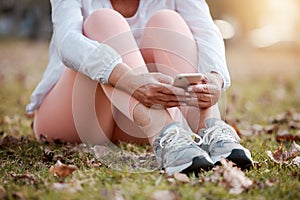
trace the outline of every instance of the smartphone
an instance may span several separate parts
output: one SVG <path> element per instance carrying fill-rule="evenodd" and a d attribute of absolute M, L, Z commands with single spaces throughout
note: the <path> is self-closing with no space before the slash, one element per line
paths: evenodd
<path fill-rule="evenodd" d="M 203 80 L 205 78 L 203 74 L 199 73 L 187 73 L 183 74 L 179 74 L 175 77 L 173 85 L 177 87 L 179 87 L 185 89 L 189 86 L 192 85 L 197 84 Z"/>

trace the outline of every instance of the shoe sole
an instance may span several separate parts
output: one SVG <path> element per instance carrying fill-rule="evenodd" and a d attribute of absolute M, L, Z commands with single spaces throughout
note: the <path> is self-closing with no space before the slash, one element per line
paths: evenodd
<path fill-rule="evenodd" d="M 193 173 L 197 176 L 201 171 L 202 170 L 207 171 L 213 168 L 214 167 L 213 163 L 209 162 L 205 157 L 199 156 L 194 158 L 193 159 L 192 164 L 187 168 L 181 171 L 182 173 L 189 174 L 193 174 Z"/>
<path fill-rule="evenodd" d="M 240 168 L 243 170 L 247 169 L 251 169 L 249 168 L 253 167 L 253 162 L 251 158 L 251 156 L 249 150 L 245 149 L 233 149 L 229 155 L 227 157 L 226 155 L 226 159 L 233 162 L 234 163 Z M 221 157 L 225 157 L 225 156 L 218 156 L 218 161 L 214 163 L 216 164 L 214 165 L 221 165 L 220 161 Z"/>

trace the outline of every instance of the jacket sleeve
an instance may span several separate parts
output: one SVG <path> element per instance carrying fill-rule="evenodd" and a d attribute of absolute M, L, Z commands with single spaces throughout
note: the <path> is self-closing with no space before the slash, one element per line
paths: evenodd
<path fill-rule="evenodd" d="M 111 47 L 105 44 L 94 41 L 84 36 L 82 32 L 83 24 L 83 18 L 81 8 L 82 5 L 81 0 L 51 0 L 52 12 L 53 33 L 54 43 L 59 56 L 61 60 L 66 66 L 82 73 L 86 75 L 92 79 L 103 83 L 107 83 L 110 74 L 116 65 L 122 61 L 121 56 Z"/>
<path fill-rule="evenodd" d="M 230 77 L 227 66 L 226 62 L 224 42 L 221 35 L 219 30 L 216 26 L 213 21 L 210 13 L 209 8 L 205 0 L 176 0 L 175 8 L 178 13 L 182 16 L 187 23 L 192 32 L 197 44 L 198 52 L 198 65 L 199 71 L 204 72 L 217 72 L 222 76 L 224 83 L 223 87 L 224 89 L 230 86 Z"/>

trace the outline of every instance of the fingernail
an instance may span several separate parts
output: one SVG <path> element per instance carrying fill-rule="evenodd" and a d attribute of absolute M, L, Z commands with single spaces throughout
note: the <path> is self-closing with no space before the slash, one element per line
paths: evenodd
<path fill-rule="evenodd" d="M 192 87 L 188 87 L 187 90 L 188 92 L 192 92 Z"/>
<path fill-rule="evenodd" d="M 185 103 L 180 103 L 180 106 L 187 106 L 187 104 Z"/>
<path fill-rule="evenodd" d="M 185 96 L 190 96 L 190 93 L 189 92 L 185 92 Z"/>

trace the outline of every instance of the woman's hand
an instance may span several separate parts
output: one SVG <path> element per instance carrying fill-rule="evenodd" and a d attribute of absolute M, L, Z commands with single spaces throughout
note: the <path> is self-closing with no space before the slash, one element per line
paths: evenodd
<path fill-rule="evenodd" d="M 172 86 L 173 80 L 172 78 L 166 75 L 159 73 L 146 73 L 142 74 L 138 73 L 131 69 L 124 63 L 120 63 L 113 71 L 110 76 L 109 80 L 109 84 L 118 89 L 124 91 L 135 98 L 139 101 L 144 105 L 148 107 L 157 108 L 166 108 L 178 106 L 182 104 L 181 102 L 185 102 L 187 93 L 184 89 Z"/>
<path fill-rule="evenodd" d="M 178 106 L 182 105 L 182 102 L 185 102 L 187 93 L 184 89 L 172 86 L 173 80 L 172 78 L 166 75 L 159 73 L 144 73 L 146 74 L 141 74 L 130 77 L 128 81 L 129 91 L 133 94 L 131 95 L 144 105 L 148 107 L 157 108 L 166 108 Z"/>
<path fill-rule="evenodd" d="M 190 94 L 191 98 L 187 101 L 187 105 L 196 107 L 203 108 L 203 109 L 208 108 L 216 104 L 219 100 L 221 95 L 221 91 L 223 83 L 223 80 L 221 76 L 217 73 L 211 72 L 213 73 L 209 73 L 205 74 L 205 76 L 204 80 L 200 83 L 196 85 L 189 86 L 187 90 Z"/>

